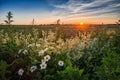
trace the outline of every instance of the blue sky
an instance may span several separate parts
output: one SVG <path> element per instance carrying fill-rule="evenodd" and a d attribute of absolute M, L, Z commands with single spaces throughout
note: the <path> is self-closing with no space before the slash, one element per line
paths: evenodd
<path fill-rule="evenodd" d="M 120 0 L 0 0 L 0 23 L 4 23 L 6 13 L 9 11 L 11 11 L 14 15 L 14 24 L 31 24 L 32 19 L 34 18 L 36 22 L 36 24 L 41 24 L 52 23 L 56 23 L 54 22 L 58 19 L 60 19 L 65 23 L 74 23 L 79 22 L 94 23 L 113 23 L 120 18 Z"/>
<path fill-rule="evenodd" d="M 28 10 L 33 11 L 37 10 L 42 11 L 47 10 L 51 10 L 53 7 L 50 5 L 49 4 L 47 1 L 48 0 L 0 0 L 1 9 L 4 10 L 10 10 L 23 11 L 30 11 Z"/>

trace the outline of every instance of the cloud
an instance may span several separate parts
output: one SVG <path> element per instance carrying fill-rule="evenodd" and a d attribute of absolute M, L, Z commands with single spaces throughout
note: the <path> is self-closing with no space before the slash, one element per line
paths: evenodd
<path fill-rule="evenodd" d="M 102 16 L 106 15 L 106 14 L 110 16 L 111 15 L 115 15 L 120 17 L 120 0 L 69 0 L 69 1 L 63 4 L 56 4 L 52 5 L 57 9 L 55 10 L 53 10 L 52 13 L 54 13 L 54 14 L 59 16 L 63 16 L 67 18 L 78 17 L 94 17 L 92 16 L 96 17 L 99 16 L 103 15 Z"/>

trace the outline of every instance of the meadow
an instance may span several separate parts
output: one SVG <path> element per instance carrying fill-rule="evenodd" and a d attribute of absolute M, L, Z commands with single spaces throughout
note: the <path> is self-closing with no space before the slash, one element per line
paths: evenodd
<path fill-rule="evenodd" d="M 10 27 L 5 25 L 1 25 L 0 28 L 0 80 L 119 80 L 120 78 L 120 25 L 114 25 L 114 27 L 112 27 L 107 25 L 103 25 L 95 26 L 97 25 L 87 27 L 87 29 L 83 30 L 79 27 L 72 26 L 68 25 L 61 26 L 55 25 L 49 25 L 45 26 L 45 25 L 34 26 L 30 25 L 26 26 L 22 26 L 18 25 L 19 26 L 11 25 Z"/>

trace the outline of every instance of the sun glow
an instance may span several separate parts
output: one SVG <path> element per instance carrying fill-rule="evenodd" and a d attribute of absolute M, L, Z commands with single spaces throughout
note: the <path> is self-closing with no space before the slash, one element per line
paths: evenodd
<path fill-rule="evenodd" d="M 84 22 L 80 22 L 80 25 L 84 25 Z"/>
<path fill-rule="evenodd" d="M 76 27 L 77 28 L 82 30 L 86 30 L 88 27 L 88 25 L 83 22 L 79 22 Z"/>

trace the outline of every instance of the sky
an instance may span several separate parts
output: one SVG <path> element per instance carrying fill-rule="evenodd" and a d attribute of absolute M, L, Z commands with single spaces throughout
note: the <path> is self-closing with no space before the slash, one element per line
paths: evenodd
<path fill-rule="evenodd" d="M 52 24 L 56 23 L 56 20 L 59 19 L 61 20 L 61 23 L 68 24 L 73 24 L 77 23 L 82 22 L 90 24 L 99 24 L 103 23 L 106 24 L 110 24 L 115 23 L 119 18 L 120 20 L 120 0 L 0 0 L 0 23 L 4 23 L 4 21 L 6 18 L 7 12 L 11 11 L 13 13 L 13 17 L 14 23 L 12 24 L 32 24 L 32 20 L 34 19 L 35 20 L 35 24 Z"/>

